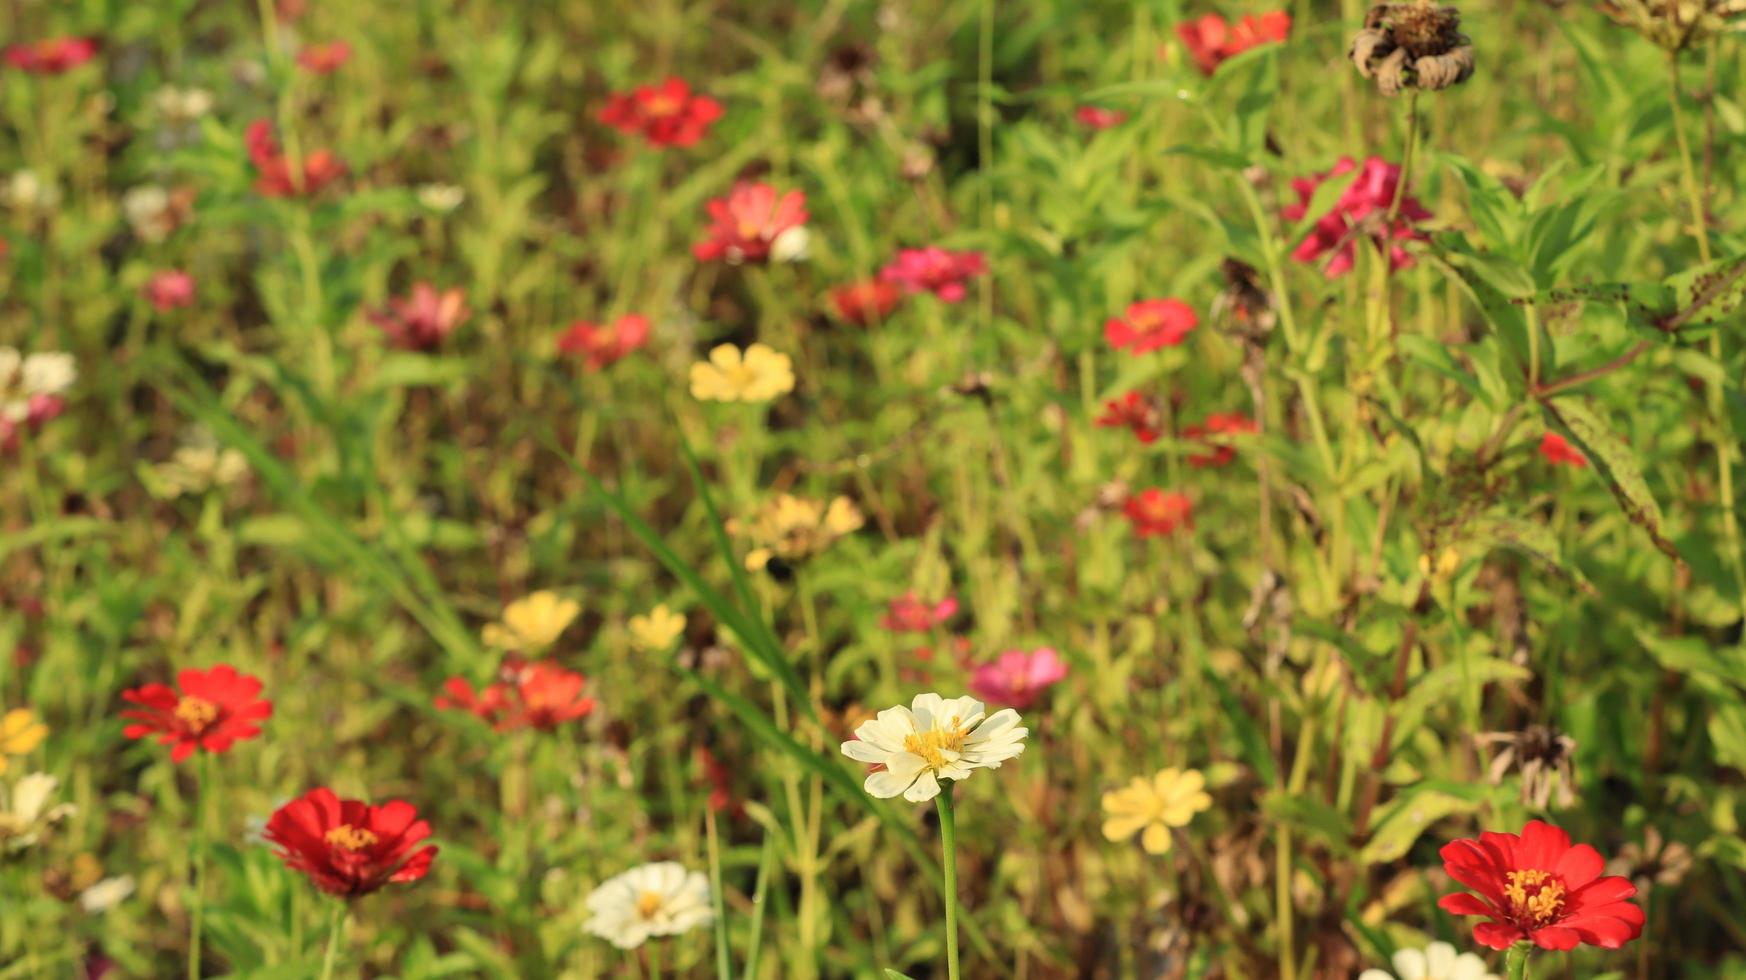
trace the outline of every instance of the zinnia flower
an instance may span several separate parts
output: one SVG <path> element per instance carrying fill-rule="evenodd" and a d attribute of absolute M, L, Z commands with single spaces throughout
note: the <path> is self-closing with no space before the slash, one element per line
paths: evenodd
<path fill-rule="evenodd" d="M 1379 248 L 1388 243 L 1390 271 L 1410 267 L 1415 259 L 1399 242 L 1424 240 L 1427 235 L 1413 227 L 1413 222 L 1428 220 L 1432 215 L 1414 197 L 1403 192 L 1394 224 L 1386 230 L 1381 226 L 1393 204 L 1401 174 L 1400 167 L 1373 156 L 1366 160 L 1357 178 L 1352 181 L 1329 212 L 1317 219 L 1310 232 L 1291 254 L 1299 262 L 1312 263 L 1331 253 L 1324 274 L 1331 279 L 1344 274 L 1355 265 L 1357 239 L 1368 236 Z M 1329 172 L 1292 180 L 1299 201 L 1283 209 L 1284 216 L 1293 222 L 1302 220 L 1317 189 L 1325 180 L 1360 169 L 1351 157 L 1343 157 Z"/>
<path fill-rule="evenodd" d="M 589 933 L 607 940 L 620 949 L 634 949 L 652 937 L 677 935 L 711 922 L 713 918 L 708 880 L 701 872 L 688 870 L 676 862 L 657 862 L 636 867 L 602 883 L 585 900 L 590 915 L 585 927 Z"/>
<path fill-rule="evenodd" d="M 966 281 L 987 272 L 986 260 L 981 252 L 953 252 L 935 246 L 900 250 L 895 259 L 880 272 L 881 279 L 899 286 L 909 293 L 931 292 L 946 303 L 957 303 L 967 296 Z"/>
<path fill-rule="evenodd" d="M 435 349 L 470 316 L 463 290 L 457 287 L 438 292 L 430 283 L 418 282 L 407 297 L 390 297 L 386 308 L 366 313 L 367 318 L 383 331 L 391 345 L 404 350 L 428 352 Z"/>
<path fill-rule="evenodd" d="M 588 372 L 598 371 L 618 361 L 646 345 L 650 332 L 650 321 L 642 315 L 628 314 L 618 318 L 609 328 L 584 321 L 572 322 L 558 342 L 558 350 L 563 353 L 582 356 Z"/>
<path fill-rule="evenodd" d="M 1366 969 L 1356 980 L 1395 980 L 1398 974 L 1398 980 L 1498 980 L 1497 976 L 1489 972 L 1483 959 L 1471 952 L 1457 954 L 1456 948 L 1447 943 L 1433 942 L 1422 949 L 1404 948 L 1397 950 L 1392 959 L 1395 975 L 1379 969 Z"/>
<path fill-rule="evenodd" d="M 889 601 L 887 612 L 881 617 L 880 626 L 893 632 L 927 633 L 949 620 L 959 609 L 958 601 L 954 596 L 948 595 L 932 605 L 921 599 L 912 591 Z"/>
<path fill-rule="evenodd" d="M 1120 843 L 1140 833 L 1142 846 L 1148 853 L 1160 855 L 1168 852 L 1172 845 L 1171 829 L 1187 826 L 1196 814 L 1209 808 L 1213 801 L 1205 791 L 1205 778 L 1198 770 L 1170 767 L 1161 770 L 1151 778 L 1135 776 L 1126 787 L 1103 793 L 1102 807 L 1106 815 L 1102 830 L 1107 840 Z"/>
<path fill-rule="evenodd" d="M 1556 465 L 1566 465 L 1578 468 L 1584 468 L 1589 464 L 1586 456 L 1576 449 L 1562 436 L 1556 433 L 1547 432 L 1543 437 L 1538 448 L 1541 455 L 1549 463 Z"/>
<path fill-rule="evenodd" d="M 1177 346 L 1198 325 L 1198 317 L 1194 310 L 1183 301 L 1172 299 L 1138 301 L 1128 307 L 1124 318 L 1112 318 L 1105 322 L 1104 335 L 1111 347 L 1119 350 L 1125 348 L 1135 355 L 1156 351 L 1166 346 Z"/>
<path fill-rule="evenodd" d="M 613 93 L 598 115 L 602 122 L 628 135 L 640 134 L 651 146 L 689 148 L 700 141 L 723 113 L 721 105 L 710 97 L 693 93 L 688 83 L 678 78 L 669 78 L 659 85 L 644 85 L 628 93 Z"/>
<path fill-rule="evenodd" d="M 1106 402 L 1104 411 L 1093 423 L 1098 427 L 1127 428 L 1131 430 L 1140 443 L 1148 445 L 1156 441 L 1160 433 L 1159 428 L 1160 422 L 1158 408 L 1139 391 L 1130 391 L 1124 397 Z"/>
<path fill-rule="evenodd" d="M 1544 949 L 1567 950 L 1583 944 L 1615 949 L 1638 937 L 1646 920 L 1642 909 L 1629 901 L 1637 887 L 1624 877 L 1603 875 L 1604 861 L 1595 849 L 1587 844 L 1572 845 L 1566 832 L 1536 819 L 1528 822 L 1521 834 L 1485 833 L 1477 839 L 1457 839 L 1441 849 L 1446 873 L 1477 894 L 1466 892 L 1445 895 L 1437 905 L 1452 915 L 1485 917 L 1472 931 L 1476 941 L 1494 949 L 1505 949 L 1525 939 Z"/>
<path fill-rule="evenodd" d="M 864 523 L 864 516 L 852 501 L 840 495 L 827 504 L 783 493 L 773 498 L 748 521 L 730 520 L 726 528 L 732 534 L 746 537 L 754 546 L 745 557 L 745 567 L 752 571 L 762 571 L 775 557 L 792 562 L 822 552 L 839 539 L 860 529 Z"/>
<path fill-rule="evenodd" d="M 8 766 L 8 756 L 22 756 L 32 751 L 45 740 L 49 732 L 48 727 L 39 721 L 34 711 L 28 708 L 15 708 L 0 716 L 0 773 L 4 773 Z"/>
<path fill-rule="evenodd" d="M 659 604 L 644 615 L 632 616 L 628 623 L 633 646 L 644 653 L 663 653 L 671 649 L 673 644 L 686 629 L 686 616 L 668 608 L 665 604 Z"/>
<path fill-rule="evenodd" d="M 712 222 L 707 238 L 693 247 L 694 256 L 701 261 L 725 261 L 731 264 L 766 262 L 772 258 L 792 257 L 804 251 L 805 224 L 808 218 L 804 193 L 796 190 L 780 194 L 772 186 L 762 183 L 739 183 L 726 197 L 709 200 L 706 210 Z"/>
<path fill-rule="evenodd" d="M 1068 667 L 1053 648 L 1043 647 L 1032 651 L 1012 650 L 1003 653 L 993 662 L 979 665 L 972 671 L 969 686 L 972 693 L 991 702 L 1002 704 L 1021 710 L 1028 709 L 1051 686 L 1066 677 Z"/>
<path fill-rule="evenodd" d="M 78 902 L 82 910 L 89 914 L 102 914 L 124 901 L 133 894 L 136 888 L 136 882 L 130 875 L 103 878 L 81 891 L 78 897 Z"/>
<path fill-rule="evenodd" d="M 235 742 L 252 739 L 261 733 L 260 723 L 272 716 L 272 703 L 259 697 L 263 684 L 258 678 L 237 672 L 232 666 L 221 664 L 208 671 L 185 669 L 177 675 L 177 690 L 159 682 L 123 692 L 122 700 L 140 707 L 121 712 L 121 717 L 133 721 L 122 732 L 128 739 L 155 737 L 161 744 L 175 745 L 170 758 L 178 764 L 200 750 L 215 754 L 227 752 Z"/>
<path fill-rule="evenodd" d="M 502 621 L 486 625 L 482 632 L 482 640 L 487 646 L 526 653 L 536 653 L 552 645 L 580 613 L 580 605 L 577 601 L 563 599 L 552 591 L 538 591 L 512 603 L 504 610 Z"/>
<path fill-rule="evenodd" d="M 1230 443 L 1232 437 L 1253 434 L 1259 431 L 1256 422 L 1242 413 L 1215 413 L 1208 416 L 1204 423 L 1187 426 L 1183 431 L 1183 439 L 1201 441 L 1207 444 L 1210 451 L 1202 454 L 1191 454 L 1186 458 L 1192 467 L 1217 467 L 1229 464 L 1235 457 L 1235 450 Z"/>
<path fill-rule="evenodd" d="M 265 120 L 257 120 L 249 125 L 245 133 L 245 142 L 250 160 L 259 173 L 254 188 L 265 197 L 278 198 L 315 194 L 345 174 L 347 168 L 330 149 L 322 148 L 304 153 L 300 173 L 293 173 L 290 162 L 272 132 L 271 124 Z"/>
<path fill-rule="evenodd" d="M 792 391 L 796 383 L 791 360 L 787 354 L 780 353 L 761 343 L 753 343 L 742 351 L 730 344 L 719 345 L 711 350 L 708 362 L 697 362 L 690 367 L 690 391 L 694 398 L 708 401 L 762 403 Z"/>
<path fill-rule="evenodd" d="M 296 56 L 297 65 L 314 74 L 321 75 L 331 74 L 348 62 L 352 54 L 352 46 L 343 39 L 329 42 L 313 44 L 303 47 Z"/>
<path fill-rule="evenodd" d="M 854 739 L 843 743 L 840 750 L 850 758 L 877 766 L 864 781 L 866 792 L 881 799 L 901 796 L 912 802 L 924 802 L 938 796 L 940 779 L 962 780 L 980 768 L 994 769 L 1022 753 L 1028 729 L 1020 726 L 1020 715 L 1009 707 L 986 716 L 984 705 L 970 696 L 946 700 L 936 693 L 917 694 L 909 707 L 897 706 L 883 710 L 855 730 Z"/>
<path fill-rule="evenodd" d="M 1126 112 L 1088 105 L 1078 108 L 1075 113 L 1075 118 L 1080 124 L 1095 130 L 1104 130 L 1118 126 L 1127 120 Z"/>
<path fill-rule="evenodd" d="M 55 825 L 76 813 L 76 808 L 69 804 L 50 805 L 58 787 L 58 778 L 39 772 L 23 776 L 10 786 L 0 783 L 0 855 L 20 851 L 35 844 Z"/>
<path fill-rule="evenodd" d="M 191 306 L 194 298 L 195 281 L 191 275 L 181 270 L 170 269 L 156 272 L 142 289 L 142 295 L 158 313 L 164 313 L 174 309 Z"/>
<path fill-rule="evenodd" d="M 89 61 L 97 54 L 100 45 L 96 39 L 87 37 L 61 37 L 8 46 L 5 53 L 5 62 L 11 66 L 32 74 L 61 74 Z"/>
<path fill-rule="evenodd" d="M 444 683 L 445 694 L 434 698 L 435 708 L 467 711 L 490 724 L 499 732 L 529 728 L 550 732 L 563 724 L 586 717 L 595 707 L 595 699 L 582 694 L 587 679 L 583 675 L 544 661 L 507 664 L 502 672 L 505 679 L 488 685 L 478 693 L 463 677 L 451 677 Z"/>
<path fill-rule="evenodd" d="M 262 837 L 277 848 L 276 855 L 292 870 L 304 873 L 322 892 L 348 899 L 371 893 L 391 883 L 410 883 L 426 876 L 439 849 L 431 845 L 413 852 L 413 847 L 431 835 L 430 825 L 417 817 L 415 806 L 397 799 L 375 807 L 358 800 L 341 799 L 324 786 L 313 790 L 277 809 L 268 820 Z"/>
<path fill-rule="evenodd" d="M 35 353 L 25 357 L 12 347 L 0 347 L 0 422 L 21 423 L 36 426 L 59 414 L 64 403 L 63 396 L 77 379 L 77 366 L 71 354 L 53 352 Z"/>
<path fill-rule="evenodd" d="M 1291 16 L 1282 10 L 1258 15 L 1246 15 L 1237 22 L 1229 23 L 1219 14 L 1209 13 L 1198 19 L 1177 26 L 1178 35 L 1203 74 L 1210 76 L 1222 62 L 1255 47 L 1265 44 L 1284 42 L 1288 37 L 1291 25 Z"/>
<path fill-rule="evenodd" d="M 885 320 L 896 309 L 902 298 L 902 293 L 896 284 L 883 279 L 871 279 L 840 286 L 830 292 L 830 300 L 838 319 L 857 326 L 865 326 Z"/>
<path fill-rule="evenodd" d="M 1139 537 L 1164 536 L 1172 534 L 1179 528 L 1193 528 L 1192 501 L 1184 493 L 1151 488 L 1137 495 L 1130 495 L 1123 506 L 1123 511 Z"/>

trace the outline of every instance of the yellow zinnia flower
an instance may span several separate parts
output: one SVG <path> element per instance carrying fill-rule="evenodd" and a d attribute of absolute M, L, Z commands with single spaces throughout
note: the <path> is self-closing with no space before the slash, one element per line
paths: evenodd
<path fill-rule="evenodd" d="M 575 619 L 581 610 L 578 602 L 562 599 L 551 591 L 539 591 L 509 605 L 505 610 L 501 622 L 486 625 L 481 636 L 487 646 L 527 653 L 537 652 L 552 644 Z"/>
<path fill-rule="evenodd" d="M 864 525 L 864 516 L 851 500 L 840 496 L 826 504 L 786 494 L 780 494 L 765 505 L 748 521 L 730 521 L 727 526 L 730 533 L 747 537 L 754 546 L 745 559 L 745 567 L 753 572 L 763 570 L 772 558 L 796 560 L 808 557 L 824 550 L 841 537 L 852 533 Z"/>
<path fill-rule="evenodd" d="M 795 378 L 790 357 L 760 343 L 753 343 L 742 352 L 731 344 L 720 345 L 711 350 L 708 362 L 694 363 L 690 370 L 690 389 L 693 397 L 707 401 L 740 402 L 756 403 L 767 402 L 794 389 Z"/>
<path fill-rule="evenodd" d="M 649 653 L 665 652 L 684 631 L 687 623 L 685 615 L 670 610 L 665 604 L 659 604 L 646 614 L 632 617 L 628 623 L 633 645 L 638 650 Z"/>
<path fill-rule="evenodd" d="M 1107 817 L 1102 827 L 1105 837 L 1114 843 L 1124 841 L 1143 831 L 1141 841 L 1145 850 L 1153 855 L 1169 852 L 1172 843 L 1171 828 L 1186 826 L 1197 813 L 1211 807 L 1211 797 L 1204 791 L 1205 778 L 1198 770 L 1182 770 L 1172 767 L 1161 770 L 1153 778 L 1134 777 L 1126 787 L 1104 793 L 1101 803 Z"/>
<path fill-rule="evenodd" d="M 35 749 L 48 736 L 48 728 L 38 720 L 34 712 L 28 708 L 17 708 L 0 716 L 0 773 L 7 769 L 7 756 L 21 756 Z"/>

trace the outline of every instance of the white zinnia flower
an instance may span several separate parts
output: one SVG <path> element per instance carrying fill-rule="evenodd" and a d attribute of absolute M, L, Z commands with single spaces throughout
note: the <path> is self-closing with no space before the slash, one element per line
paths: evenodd
<path fill-rule="evenodd" d="M 1452 945 L 1442 942 L 1433 942 L 1423 949 L 1400 949 L 1393 955 L 1392 962 L 1400 980 L 1498 980 L 1497 976 L 1488 972 L 1484 960 L 1474 953 L 1458 953 Z M 1358 976 L 1358 980 L 1395 980 L 1393 975 L 1378 969 L 1368 969 Z"/>
<path fill-rule="evenodd" d="M 620 949 L 635 949 L 651 937 L 678 934 L 708 923 L 713 919 L 708 881 L 701 872 L 689 871 L 677 862 L 657 862 L 636 867 L 604 882 L 589 895 L 585 904 L 591 915 L 585 927 L 589 933 L 606 939 Z"/>
<path fill-rule="evenodd" d="M 453 211 L 461 205 L 465 198 L 465 190 L 457 185 L 438 183 L 428 183 L 419 186 L 416 191 L 416 198 L 422 206 L 434 212 L 445 213 Z"/>
<path fill-rule="evenodd" d="M 0 784 L 0 853 L 21 850 L 35 844 L 52 825 L 68 818 L 77 811 L 71 804 L 49 805 L 58 787 L 58 778 L 41 772 L 23 776 L 10 789 Z"/>
<path fill-rule="evenodd" d="M 59 396 L 71 387 L 77 376 L 76 363 L 71 355 L 63 353 L 38 353 L 25 357 L 12 347 L 0 347 L 0 418 L 13 422 L 21 421 L 30 414 L 32 399 L 38 396 Z"/>
<path fill-rule="evenodd" d="M 965 779 L 975 768 L 994 768 L 1022 753 L 1028 729 L 1019 726 L 1020 716 L 1009 707 L 986 717 L 983 703 L 969 696 L 948 700 L 933 692 L 916 695 L 910 707 L 897 706 L 883 711 L 855 731 L 856 740 L 843 743 L 842 753 L 856 760 L 886 767 L 867 776 L 864 788 L 874 797 L 889 798 L 900 795 L 913 802 L 926 802 L 940 793 L 938 779 Z"/>
<path fill-rule="evenodd" d="M 786 264 L 806 261 L 811 255 L 811 235 L 805 226 L 795 226 L 782 231 L 771 244 L 770 257 L 773 262 Z"/>
<path fill-rule="evenodd" d="M 110 877 L 102 879 L 79 894 L 78 901 L 84 911 L 91 914 L 100 914 L 114 907 L 132 895 L 135 889 L 135 880 L 130 876 L 123 875 L 118 877 Z"/>

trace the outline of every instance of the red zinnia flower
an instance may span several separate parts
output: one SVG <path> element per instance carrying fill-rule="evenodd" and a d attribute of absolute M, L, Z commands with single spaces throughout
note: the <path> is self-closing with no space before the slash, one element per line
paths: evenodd
<path fill-rule="evenodd" d="M 838 317 L 845 322 L 859 326 L 865 326 L 885 320 L 895 309 L 903 297 L 897 285 L 882 279 L 869 279 L 837 287 L 830 292 L 830 299 Z"/>
<path fill-rule="evenodd" d="M 1567 465 L 1579 468 L 1588 466 L 1588 460 L 1581 452 L 1577 450 L 1561 435 L 1549 432 L 1544 435 L 1539 445 L 1539 452 L 1548 462 L 1557 465 Z"/>
<path fill-rule="evenodd" d="M 430 351 L 440 345 L 471 314 L 465 304 L 465 292 L 459 288 L 451 288 L 440 293 L 428 282 L 416 283 L 408 297 L 390 297 L 386 308 L 366 313 L 367 318 L 383 330 L 392 346 L 410 351 Z"/>
<path fill-rule="evenodd" d="M 279 849 L 275 854 L 291 869 L 306 874 L 321 891 L 348 899 L 374 892 L 388 884 L 414 882 L 426 876 L 439 849 L 432 845 L 412 852 L 413 847 L 431 835 L 429 823 L 418 819 L 414 805 L 396 799 L 376 807 L 357 800 L 342 800 L 324 786 L 282 806 L 272 814 L 264 830 L 264 838 Z"/>
<path fill-rule="evenodd" d="M 659 85 L 644 85 L 629 93 L 614 93 L 598 115 L 602 122 L 627 134 L 641 134 L 650 145 L 668 147 L 690 147 L 700 141 L 723 112 L 721 105 L 712 98 L 694 93 L 684 79 L 670 78 Z"/>
<path fill-rule="evenodd" d="M 728 196 L 709 201 L 705 208 L 712 222 L 707 239 L 693 246 L 694 256 L 701 261 L 726 261 L 731 264 L 768 261 L 780 238 L 786 235 L 804 235 L 804 226 L 808 219 L 805 196 L 802 191 L 791 191 L 781 194 L 772 186 L 762 183 L 740 183 L 735 186 Z"/>
<path fill-rule="evenodd" d="M 967 295 L 966 280 L 987 273 L 986 259 L 981 252 L 952 252 L 933 245 L 919 249 L 903 249 L 880 273 L 881 280 L 901 286 L 908 293 L 931 292 L 945 302 L 957 303 Z"/>
<path fill-rule="evenodd" d="M 597 371 L 618 361 L 646 345 L 650 332 L 650 324 L 647 318 L 639 315 L 630 314 L 619 317 L 609 328 L 585 321 L 572 322 L 558 342 L 558 350 L 563 353 L 584 356 L 587 371 Z"/>
<path fill-rule="evenodd" d="M 948 595 L 936 603 L 931 604 L 919 598 L 912 590 L 900 597 L 890 600 L 887 613 L 881 617 L 880 625 L 887 630 L 900 633 L 906 632 L 927 633 L 949 620 L 958 611 L 958 601 L 954 596 Z"/>
<path fill-rule="evenodd" d="M 348 42 L 341 40 L 304 46 L 298 53 L 296 59 L 298 65 L 314 74 L 327 75 L 337 70 L 349 61 L 352 53 L 352 47 Z"/>
<path fill-rule="evenodd" d="M 1140 494 L 1130 496 L 1122 508 L 1138 537 L 1164 536 L 1172 534 L 1179 528 L 1192 528 L 1192 502 L 1188 496 L 1180 492 L 1151 488 Z"/>
<path fill-rule="evenodd" d="M 249 125 L 245 133 L 245 141 L 250 160 L 259 173 L 255 185 L 257 192 L 267 197 L 288 197 L 300 195 L 312 195 L 345 174 L 346 167 L 331 150 L 324 148 L 307 153 L 303 158 L 300 175 L 293 175 L 289 161 L 272 133 L 271 124 L 265 120 L 258 120 Z"/>
<path fill-rule="evenodd" d="M 193 277 L 184 271 L 172 269 L 155 273 L 142 289 L 142 296 L 160 313 L 192 305 L 195 285 Z"/>
<path fill-rule="evenodd" d="M 505 679 L 488 685 L 477 694 L 464 678 L 452 677 L 445 684 L 446 696 L 440 694 L 434 701 L 436 708 L 466 711 L 489 723 L 499 732 L 528 728 L 550 731 L 561 725 L 587 716 L 595 706 L 595 699 L 582 694 L 587 679 L 582 675 L 543 661 L 524 664 L 511 662 L 503 671 Z"/>
<path fill-rule="evenodd" d="M 1528 821 L 1521 834 L 1483 833 L 1479 839 L 1456 839 L 1441 850 L 1446 873 L 1478 894 L 1463 892 L 1443 896 L 1438 907 L 1454 915 L 1487 917 L 1473 928 L 1475 940 L 1494 949 L 1505 949 L 1525 939 L 1544 949 L 1569 950 L 1582 943 L 1613 949 L 1638 937 L 1646 920 L 1642 909 L 1628 901 L 1637 889 L 1625 876 L 1602 876 L 1605 861 L 1593 847 L 1583 844 L 1572 846 L 1567 832 L 1538 820 Z"/>
<path fill-rule="evenodd" d="M 1291 16 L 1282 10 L 1258 15 L 1246 15 L 1240 21 L 1229 23 L 1217 13 L 1209 13 L 1199 19 L 1176 26 L 1178 35 L 1204 75 L 1210 76 L 1223 61 L 1263 44 L 1283 42 L 1287 39 L 1291 25 Z"/>
<path fill-rule="evenodd" d="M 1183 439 L 1204 441 L 1211 451 L 1205 454 L 1192 454 L 1187 457 L 1190 465 L 1197 467 L 1214 467 L 1228 465 L 1235 457 L 1235 450 L 1230 444 L 1230 437 L 1255 433 L 1259 431 L 1257 423 L 1242 413 L 1215 413 L 1209 416 L 1204 423 L 1184 427 Z"/>
<path fill-rule="evenodd" d="M 1087 105 L 1079 107 L 1074 115 L 1078 122 L 1094 130 L 1104 130 L 1118 126 L 1127 120 L 1127 114 L 1122 111 Z"/>
<path fill-rule="evenodd" d="M 98 40 L 86 37 L 62 37 L 9 46 L 5 53 L 5 60 L 11 66 L 33 74 L 59 74 L 92 60 L 99 49 Z"/>
<path fill-rule="evenodd" d="M 699 745 L 695 750 L 695 758 L 703 773 L 704 782 L 710 789 L 708 805 L 713 812 L 720 813 L 726 812 L 735 817 L 743 812 L 743 805 L 732 793 L 732 770 L 718 759 L 707 747 Z"/>
<path fill-rule="evenodd" d="M 1388 240 L 1390 271 L 1413 266 L 1413 256 L 1397 242 L 1428 237 L 1411 223 L 1429 219 L 1431 214 L 1410 194 L 1403 195 L 1394 225 L 1385 231 L 1381 226 L 1393 203 L 1401 174 L 1400 167 L 1373 156 L 1366 160 L 1359 175 L 1342 194 L 1331 211 L 1317 219 L 1311 231 L 1291 255 L 1297 261 L 1311 263 L 1332 252 L 1325 271 L 1327 278 L 1336 278 L 1354 267 L 1357 237 L 1368 236 L 1379 248 Z M 1345 156 L 1328 172 L 1291 181 L 1300 201 L 1283 209 L 1284 216 L 1293 222 L 1304 218 L 1313 195 L 1323 181 L 1359 169 L 1354 159 Z"/>
<path fill-rule="evenodd" d="M 1129 428 L 1142 444 L 1152 444 L 1159 436 L 1159 414 L 1156 406 L 1138 391 L 1131 391 L 1121 398 L 1107 401 L 1103 412 L 1095 421 L 1096 427 Z"/>
<path fill-rule="evenodd" d="M 177 675 L 178 690 L 157 682 L 123 692 L 122 700 L 141 707 L 122 711 L 120 716 L 133 722 L 124 729 L 124 735 L 132 740 L 154 735 L 161 744 L 175 744 L 170 759 L 179 764 L 198 750 L 221 755 L 235 743 L 259 736 L 261 723 L 272 715 L 272 703 L 259 697 L 263 683 L 254 676 L 240 674 L 230 665 L 220 665 L 207 672 L 188 668 Z"/>
<path fill-rule="evenodd" d="M 1194 310 L 1181 300 L 1173 299 L 1138 301 L 1128 307 L 1124 319 L 1113 318 L 1105 322 L 1104 332 L 1107 342 L 1115 349 L 1129 348 L 1136 355 L 1179 344 L 1198 325 L 1198 317 Z"/>

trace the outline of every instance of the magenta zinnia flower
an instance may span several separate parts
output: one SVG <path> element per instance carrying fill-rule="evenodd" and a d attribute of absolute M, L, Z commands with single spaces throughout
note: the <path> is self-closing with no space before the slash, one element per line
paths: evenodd
<path fill-rule="evenodd" d="M 1032 651 L 1012 650 L 1002 653 L 996 661 L 977 666 L 971 674 L 969 686 L 972 693 L 988 701 L 1022 710 L 1027 709 L 1051 686 L 1063 679 L 1067 673 L 1067 666 L 1053 648 L 1043 647 Z"/>

